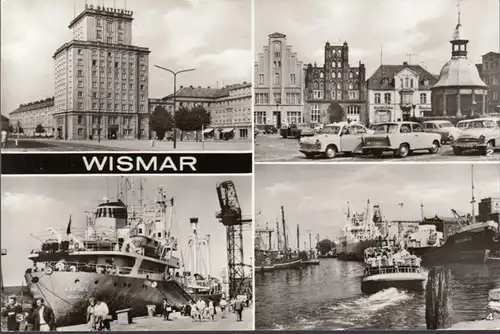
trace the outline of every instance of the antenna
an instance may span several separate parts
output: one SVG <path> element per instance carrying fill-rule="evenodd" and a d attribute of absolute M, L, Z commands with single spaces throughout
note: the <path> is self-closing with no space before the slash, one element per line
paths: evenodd
<path fill-rule="evenodd" d="M 420 204 L 421 210 L 421 220 L 424 221 L 424 206 L 422 202 L 421 201 L 421 206 Z"/>
<path fill-rule="evenodd" d="M 411 57 L 414 55 L 416 55 L 416 53 L 408 53 L 406 54 L 408 58 L 408 65 L 412 64 L 411 63 Z"/>
<path fill-rule="evenodd" d="M 380 52 L 380 64 L 382 67 L 383 61 L 383 45 L 381 45 Z"/>

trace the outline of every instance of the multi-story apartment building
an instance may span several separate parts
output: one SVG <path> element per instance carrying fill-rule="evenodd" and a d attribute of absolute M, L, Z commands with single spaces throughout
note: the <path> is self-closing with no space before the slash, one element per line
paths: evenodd
<path fill-rule="evenodd" d="M 95 139 L 99 134 L 101 138 L 119 138 L 130 139 L 147 138 L 149 131 L 148 86 L 148 58 L 150 51 L 146 48 L 132 45 L 132 11 L 89 5 L 85 5 L 85 10 L 72 20 L 69 27 L 73 34 L 73 40 L 61 46 L 54 54 L 55 66 L 55 82 L 54 119 L 57 137 L 68 139 Z"/>
<path fill-rule="evenodd" d="M 344 119 L 348 120 L 366 122 L 367 118 L 366 110 L 365 67 L 360 61 L 358 67 L 351 67 L 349 63 L 349 48 L 346 41 L 341 45 L 331 45 L 327 42 L 324 49 L 324 66 L 318 66 L 310 64 L 306 67 L 305 79 L 305 90 L 304 123 L 330 123 L 336 118 L 334 113 L 342 109 L 344 115 Z"/>
<path fill-rule="evenodd" d="M 480 73 L 483 80 L 489 87 L 487 99 L 487 104 L 486 108 L 488 114 L 500 114 L 500 53 L 494 52 L 490 52 L 482 56 L 482 61 Z"/>
<path fill-rule="evenodd" d="M 202 106 L 211 114 L 211 125 L 204 130 L 205 134 L 212 133 L 214 138 L 219 139 L 223 138 L 225 133 L 234 132 L 234 138 L 248 138 L 251 131 L 251 83 L 244 82 L 241 84 L 228 85 L 222 88 L 200 87 L 202 86 L 195 87 L 191 86 L 187 87 L 181 87 L 175 94 L 176 102 L 175 100 L 176 108 L 185 107 L 190 109 L 196 106 Z M 173 112 L 173 94 L 172 94 L 160 100 L 156 99 L 150 99 L 154 106 L 160 105 L 166 108 L 168 112 Z"/>
<path fill-rule="evenodd" d="M 268 45 L 263 47 L 263 52 L 257 55 L 257 60 L 254 65 L 255 84 L 254 91 L 255 96 L 254 105 L 254 122 L 257 127 L 262 127 L 266 124 L 271 124 L 279 128 L 283 123 L 302 123 L 304 103 L 304 73 L 303 64 L 298 58 L 297 53 L 293 53 L 291 45 L 287 45 L 286 35 L 279 33 L 273 33 L 268 36 Z"/>
<path fill-rule="evenodd" d="M 44 131 L 43 133 L 51 137 L 54 133 L 53 115 L 54 111 L 54 96 L 46 99 L 22 104 L 9 114 L 10 124 L 16 132 L 18 126 L 22 129 L 23 133 L 30 136 L 35 135 L 38 126 L 43 127 Z"/>
<path fill-rule="evenodd" d="M 406 61 L 401 65 L 381 65 L 367 81 L 368 97 L 368 117 L 369 123 L 376 123 L 390 121 L 407 120 L 411 117 L 418 117 L 429 116 L 431 109 L 431 88 L 437 81 L 436 77 L 427 71 L 419 65 L 409 65 Z"/>

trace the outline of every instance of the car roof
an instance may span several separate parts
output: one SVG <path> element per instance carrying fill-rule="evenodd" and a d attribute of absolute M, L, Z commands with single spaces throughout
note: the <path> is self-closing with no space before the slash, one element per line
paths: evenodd
<path fill-rule="evenodd" d="M 424 123 L 451 123 L 450 121 L 446 120 L 429 120 L 427 121 L 422 122 Z"/>
<path fill-rule="evenodd" d="M 420 125 L 421 124 L 417 122 L 407 121 L 397 121 L 395 122 L 386 122 L 376 124 L 378 125 L 394 125 L 411 124 L 416 124 Z"/>

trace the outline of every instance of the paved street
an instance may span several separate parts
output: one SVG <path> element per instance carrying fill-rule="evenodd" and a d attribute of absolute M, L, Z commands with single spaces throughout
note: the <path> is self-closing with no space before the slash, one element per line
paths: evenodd
<path fill-rule="evenodd" d="M 86 140 L 73 140 L 69 141 L 49 139 L 38 139 L 20 138 L 16 148 L 14 139 L 9 139 L 7 147 L 3 152 L 21 152 L 44 151 L 164 151 L 162 152 L 174 151 L 173 146 L 173 142 L 162 142 L 156 141 L 153 148 L 151 140 L 101 140 L 101 142 Z M 202 151 L 252 151 L 252 144 L 250 140 L 230 140 L 228 141 L 205 141 L 204 143 L 192 141 L 178 141 L 176 151 L 187 151 L 191 152 Z"/>
<path fill-rule="evenodd" d="M 465 153 L 463 156 L 454 156 L 451 146 L 445 145 L 439 149 L 438 154 L 432 155 L 426 152 L 420 153 L 415 153 L 403 159 L 395 158 L 389 153 L 385 154 L 383 158 L 379 159 L 372 156 L 362 156 L 358 155 L 352 156 L 341 155 L 331 160 L 319 156 L 313 159 L 309 159 L 299 152 L 298 140 L 294 139 L 285 139 L 277 135 L 270 135 L 258 134 L 257 139 L 258 145 L 255 146 L 255 161 L 260 162 L 343 162 L 358 161 L 362 162 L 367 161 L 436 161 L 496 161 L 500 160 L 500 152 L 496 151 L 493 155 L 489 157 L 483 156 L 476 152 Z"/>
<path fill-rule="evenodd" d="M 244 309 L 241 323 L 236 321 L 236 314 L 230 312 L 227 317 L 223 319 L 220 316 L 220 309 L 216 317 L 216 321 L 213 322 L 209 321 L 195 322 L 189 317 L 180 316 L 177 312 L 170 317 L 173 321 L 166 321 L 161 317 L 142 317 L 134 318 L 132 324 L 118 324 L 115 320 L 111 324 L 111 331 L 154 331 L 191 330 L 195 331 L 200 330 L 213 330 L 217 331 L 230 330 L 253 330 L 253 308 L 249 307 Z M 88 325 L 80 325 L 58 328 L 58 331 L 66 331 L 79 332 L 88 331 Z"/>

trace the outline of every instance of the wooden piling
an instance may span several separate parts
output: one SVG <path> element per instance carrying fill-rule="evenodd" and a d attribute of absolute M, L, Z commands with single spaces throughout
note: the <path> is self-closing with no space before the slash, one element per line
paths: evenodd
<path fill-rule="evenodd" d="M 450 328 L 452 325 L 452 306 L 451 271 L 443 267 L 432 267 L 429 273 L 426 288 L 426 321 L 427 329 L 441 329 Z"/>

